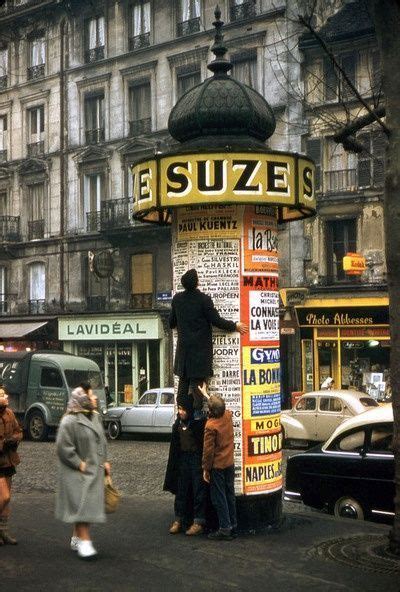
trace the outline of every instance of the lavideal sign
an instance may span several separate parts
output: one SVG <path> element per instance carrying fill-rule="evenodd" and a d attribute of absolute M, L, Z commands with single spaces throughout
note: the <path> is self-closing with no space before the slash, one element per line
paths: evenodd
<path fill-rule="evenodd" d="M 59 339 L 63 341 L 74 341 L 81 340 L 100 341 L 109 340 L 116 341 L 121 340 L 160 339 L 162 336 L 162 330 L 161 323 L 158 317 L 149 318 L 145 317 L 128 317 L 102 318 L 72 318 L 59 320 Z"/>
<path fill-rule="evenodd" d="M 182 154 L 155 158 L 138 164 L 132 167 L 134 198 L 133 214 L 140 217 L 142 213 L 158 209 L 217 204 L 250 204 L 280 206 L 280 218 L 289 220 L 315 214 L 315 168 L 311 160 L 306 157 L 291 153 L 248 153 L 244 152 L 224 153 L 210 153 Z"/>

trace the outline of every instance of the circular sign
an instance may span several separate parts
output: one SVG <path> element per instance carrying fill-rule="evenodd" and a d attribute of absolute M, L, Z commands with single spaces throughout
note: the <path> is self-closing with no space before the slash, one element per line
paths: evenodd
<path fill-rule="evenodd" d="M 109 251 L 104 251 L 94 254 L 93 261 L 93 270 L 96 276 L 100 278 L 108 278 L 112 276 L 114 269 L 114 261 L 112 256 Z"/>

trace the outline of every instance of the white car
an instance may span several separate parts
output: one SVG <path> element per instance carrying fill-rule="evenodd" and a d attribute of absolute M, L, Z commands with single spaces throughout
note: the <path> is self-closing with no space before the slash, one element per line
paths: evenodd
<path fill-rule="evenodd" d="M 122 433 L 138 433 L 167 434 L 172 432 L 172 426 L 174 422 L 175 415 L 174 400 L 174 389 L 169 387 L 163 388 L 150 389 L 143 393 L 137 404 L 129 407 L 112 407 L 108 409 L 107 414 L 103 419 L 109 438 L 113 440 L 117 439 Z"/>
<path fill-rule="evenodd" d="M 341 390 L 323 390 L 307 393 L 302 396 L 291 410 L 283 411 L 281 415 L 281 421 L 284 445 L 306 445 L 327 440 L 335 430 L 344 420 L 378 406 L 376 400 L 364 393 L 351 390 Z"/>

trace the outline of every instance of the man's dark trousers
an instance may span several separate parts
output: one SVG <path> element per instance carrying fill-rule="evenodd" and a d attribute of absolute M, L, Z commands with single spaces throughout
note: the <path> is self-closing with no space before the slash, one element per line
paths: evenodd
<path fill-rule="evenodd" d="M 193 489 L 193 497 L 194 519 L 195 523 L 203 524 L 205 521 L 205 509 L 206 493 L 205 484 L 203 477 L 201 463 L 201 455 L 197 452 L 182 452 L 180 460 L 178 487 L 174 507 L 175 515 L 176 519 L 184 519 L 187 515 L 188 510 L 187 505 L 189 492 Z"/>

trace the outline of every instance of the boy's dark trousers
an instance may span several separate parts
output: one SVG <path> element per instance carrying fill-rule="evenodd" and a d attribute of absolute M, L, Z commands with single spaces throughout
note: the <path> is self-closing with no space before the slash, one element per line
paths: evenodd
<path fill-rule="evenodd" d="M 178 488 L 175 500 L 174 509 L 176 519 L 182 520 L 187 517 L 188 509 L 188 494 L 193 491 L 194 522 L 198 524 L 205 524 L 205 509 L 206 491 L 202 473 L 201 456 L 199 452 L 182 452 L 181 454 L 179 471 Z"/>
<path fill-rule="evenodd" d="M 224 530 L 237 529 L 236 507 L 234 485 L 234 465 L 224 469 L 211 468 L 210 479 L 210 493 L 212 503 L 217 513 L 219 522 L 219 529 Z"/>

